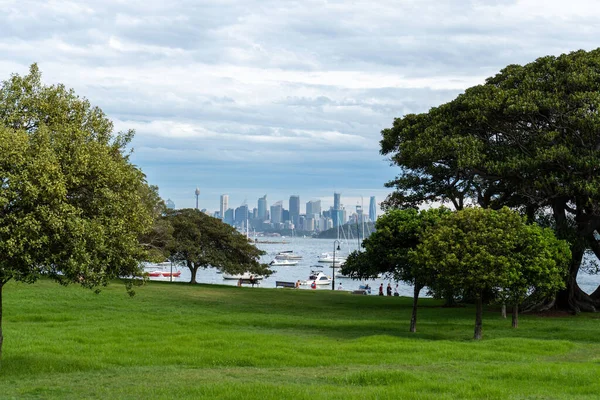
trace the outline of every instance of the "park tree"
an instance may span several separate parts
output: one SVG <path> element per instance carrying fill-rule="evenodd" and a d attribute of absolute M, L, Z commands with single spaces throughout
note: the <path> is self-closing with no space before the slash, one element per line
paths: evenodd
<path fill-rule="evenodd" d="M 231 274 L 239 274 L 247 271 L 253 274 L 267 276 L 272 273 L 266 264 L 260 262 L 259 257 L 266 253 L 249 242 L 248 238 L 229 225 L 196 209 L 182 209 L 167 212 L 164 218 L 172 228 L 172 239 L 167 246 L 169 258 L 175 262 L 183 263 L 191 272 L 191 283 L 196 283 L 196 276 L 198 269 L 212 267 Z"/>
<path fill-rule="evenodd" d="M 419 211 L 413 208 L 405 209 L 390 209 L 376 220 L 376 230 L 367 238 L 362 241 L 363 252 L 354 251 L 350 254 L 342 268 L 342 273 L 358 279 L 372 279 L 382 274 L 387 275 L 398 281 L 402 281 L 413 286 L 413 307 L 410 325 L 410 332 L 416 331 L 418 297 L 424 287 L 436 288 L 429 270 L 424 270 L 415 259 L 411 258 L 410 253 L 420 242 L 422 233 L 429 227 L 437 224 L 443 215 L 450 212 L 447 208 L 435 208 Z"/>
<path fill-rule="evenodd" d="M 454 289 L 474 298 L 476 303 L 476 314 L 474 339 L 482 339 L 482 324 L 483 304 L 500 300 L 513 302 L 515 311 L 519 304 L 528 293 L 536 290 L 551 294 L 564 287 L 564 280 L 570 255 L 569 245 L 564 241 L 558 240 L 550 229 L 528 224 L 526 219 L 516 212 L 505 207 L 499 210 L 486 209 L 478 207 L 454 212 L 444 216 L 439 223 L 429 228 L 422 236 L 422 240 L 411 253 L 415 261 L 434 276 L 440 284 Z"/>
<path fill-rule="evenodd" d="M 429 201 L 451 201 L 457 209 L 468 203 L 496 209 L 507 206 L 525 214 L 531 222 L 550 214 L 557 237 L 570 241 L 572 255 L 564 289 L 539 304 L 544 307 L 555 307 L 572 311 L 595 311 L 600 305 L 600 287 L 589 295 L 580 289 L 576 280 L 585 252 L 590 251 L 600 258 L 600 112 L 600 49 L 540 58 L 527 65 L 509 65 L 483 84 L 470 88 L 453 100 L 422 114 L 406 116 L 395 121 L 393 127 L 382 131 L 381 151 L 400 167 L 402 174 L 387 185 L 397 190 L 387 200 L 388 206 L 416 205 Z"/>
<path fill-rule="evenodd" d="M 88 288 L 97 288 L 106 285 L 114 278 L 129 277 L 139 272 L 139 261 L 145 257 L 145 252 L 137 240 L 152 223 L 152 194 L 141 171 L 130 163 L 127 148 L 134 132 L 115 133 L 111 122 L 101 110 L 62 85 L 42 85 L 39 69 L 34 63 L 26 76 L 13 75 L 0 85 L 0 352 L 3 339 L 1 327 L 2 315 L 1 300 L 3 287 L 11 280 L 32 283 L 43 275 L 62 284 L 76 283 Z"/>

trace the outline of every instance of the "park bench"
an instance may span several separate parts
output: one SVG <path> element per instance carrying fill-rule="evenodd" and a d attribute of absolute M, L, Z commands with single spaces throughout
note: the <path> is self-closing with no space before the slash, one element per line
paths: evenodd
<path fill-rule="evenodd" d="M 287 287 L 294 288 L 296 287 L 296 283 L 295 282 L 277 281 L 276 282 L 276 287 Z"/>
<path fill-rule="evenodd" d="M 365 289 L 358 289 L 360 290 L 356 290 L 352 291 L 352 294 L 364 295 L 368 294 L 367 293 Z"/>
<path fill-rule="evenodd" d="M 258 286 L 260 284 L 260 280 L 256 279 L 240 279 L 239 282 L 241 284 L 251 284 L 253 288 L 255 284 L 256 285 Z"/>

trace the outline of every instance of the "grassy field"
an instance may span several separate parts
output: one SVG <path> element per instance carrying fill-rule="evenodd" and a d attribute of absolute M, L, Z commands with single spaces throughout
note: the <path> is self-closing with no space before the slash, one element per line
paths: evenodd
<path fill-rule="evenodd" d="M 473 308 L 445 309 L 433 300 L 423 300 L 416 334 L 409 334 L 410 298 L 358 296 L 340 292 L 177 284 L 153 282 L 139 290 L 131 299 L 120 284 L 113 284 L 98 295 L 78 287 L 62 287 L 46 280 L 32 285 L 9 283 L 4 290 L 4 351 L 0 379 L 0 399 L 64 398 L 141 399 L 147 398 L 292 399 L 487 399 L 597 399 L 600 395 L 600 315 L 553 317 L 523 316 L 516 331 L 494 311 L 484 314 L 484 341 L 472 341 L 474 318 Z"/>

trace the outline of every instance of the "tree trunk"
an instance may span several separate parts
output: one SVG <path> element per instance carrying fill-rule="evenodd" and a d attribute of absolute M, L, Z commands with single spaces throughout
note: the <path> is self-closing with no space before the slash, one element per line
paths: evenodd
<path fill-rule="evenodd" d="M 2 327 L 2 321 L 3 317 L 2 312 L 2 292 L 4 284 L 0 282 L 0 364 L 1 366 L 2 356 L 3 334 Z"/>
<path fill-rule="evenodd" d="M 482 339 L 482 316 L 483 306 L 482 295 L 481 293 L 477 295 L 476 304 L 476 317 L 474 335 L 474 340 L 478 340 Z"/>
<path fill-rule="evenodd" d="M 518 308 L 519 308 L 518 304 L 514 304 L 513 306 L 512 317 L 512 327 L 514 328 L 518 328 Z"/>
<path fill-rule="evenodd" d="M 566 288 L 558 292 L 556 296 L 556 301 L 554 306 L 556 309 L 568 311 L 574 313 L 578 313 L 582 311 L 593 312 L 597 311 L 597 307 L 600 307 L 600 299 L 596 300 L 591 296 L 581 290 L 577 283 L 577 275 L 579 271 L 584 253 L 584 250 L 579 246 L 576 248 L 572 249 L 572 257 L 566 282 Z"/>
<path fill-rule="evenodd" d="M 410 325 L 410 332 L 416 332 L 417 311 L 417 307 L 418 299 L 422 286 L 418 285 L 415 282 L 414 288 L 412 313 Z"/>
<path fill-rule="evenodd" d="M 507 317 L 506 308 L 506 304 L 504 303 L 502 303 L 501 310 L 501 314 L 502 318 L 506 319 Z"/>
<path fill-rule="evenodd" d="M 191 278 L 190 283 L 196 284 L 197 283 L 196 279 L 197 269 L 198 271 L 198 266 L 194 265 L 193 264 L 191 268 L 190 266 Z"/>

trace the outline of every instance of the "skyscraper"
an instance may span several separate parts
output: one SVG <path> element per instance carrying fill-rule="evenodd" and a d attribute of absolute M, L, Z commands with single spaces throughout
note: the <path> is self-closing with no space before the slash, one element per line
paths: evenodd
<path fill-rule="evenodd" d="M 315 201 L 310 201 L 306 203 L 306 213 L 307 217 L 316 215 L 318 219 L 321 215 L 321 200 L 317 200 Z"/>
<path fill-rule="evenodd" d="M 220 213 L 222 220 L 225 216 L 225 213 L 228 209 L 228 203 L 229 197 L 227 194 L 223 194 L 220 198 Z"/>
<path fill-rule="evenodd" d="M 260 220 L 264 220 L 268 219 L 267 216 L 267 195 L 265 194 L 264 196 L 258 199 L 258 217 Z"/>
<path fill-rule="evenodd" d="M 239 207 L 235 209 L 235 222 L 237 226 L 246 226 L 249 215 L 248 211 L 248 207 L 245 203 Z"/>
<path fill-rule="evenodd" d="M 283 212 L 282 201 L 279 201 L 270 207 L 271 213 L 271 223 L 281 223 L 282 221 L 282 214 Z"/>
<path fill-rule="evenodd" d="M 371 196 L 370 198 L 369 213 L 369 219 L 373 222 L 375 222 L 376 218 L 376 200 L 375 196 Z"/>
<path fill-rule="evenodd" d="M 176 207 L 175 208 L 175 203 L 170 199 L 169 198 L 166 202 L 166 205 L 167 209 L 175 209 Z"/>
<path fill-rule="evenodd" d="M 340 210 L 341 208 L 341 193 L 334 193 L 334 202 L 333 209 L 336 210 Z"/>
<path fill-rule="evenodd" d="M 297 195 L 291 195 L 289 201 L 289 210 L 290 220 L 294 225 L 298 225 L 300 212 L 300 197 Z"/>

